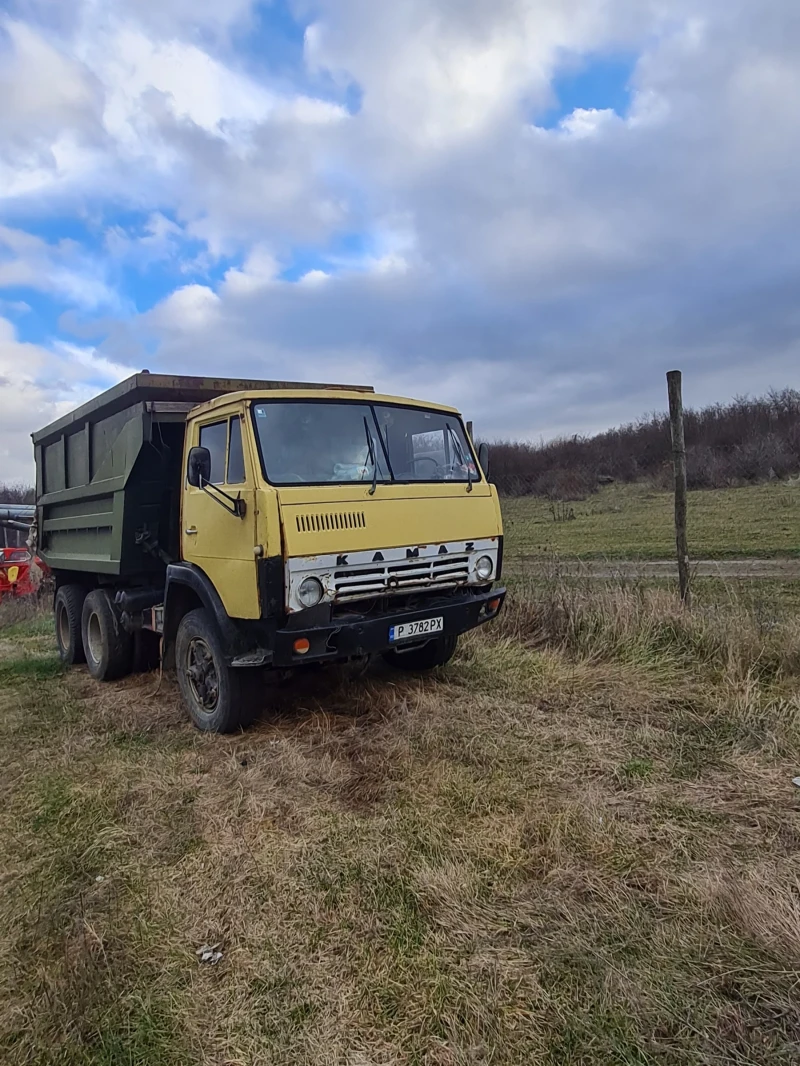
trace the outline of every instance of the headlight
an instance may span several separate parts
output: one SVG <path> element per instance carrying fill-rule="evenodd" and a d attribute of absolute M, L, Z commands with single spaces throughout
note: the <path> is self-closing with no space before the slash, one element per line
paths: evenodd
<path fill-rule="evenodd" d="M 308 576 L 304 579 L 299 586 L 297 595 L 299 600 L 304 607 L 309 608 L 317 605 L 322 599 L 324 595 L 324 590 L 320 581 L 315 577 Z"/>
<path fill-rule="evenodd" d="M 476 573 L 479 579 L 483 580 L 487 580 L 492 576 L 494 566 L 492 558 L 488 556 L 483 556 L 476 562 Z"/>

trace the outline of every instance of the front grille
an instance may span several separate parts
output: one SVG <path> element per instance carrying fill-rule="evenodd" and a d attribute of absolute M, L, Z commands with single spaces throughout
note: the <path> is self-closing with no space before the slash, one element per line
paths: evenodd
<path fill-rule="evenodd" d="M 366 520 L 364 512 L 344 512 L 336 513 L 331 513 L 296 515 L 297 532 L 317 532 L 333 530 L 361 529 L 366 528 Z"/>
<path fill-rule="evenodd" d="M 412 559 L 402 563 L 388 563 L 335 571 L 334 578 L 336 597 L 339 601 L 367 596 L 379 595 L 386 592 L 407 591 L 430 588 L 447 588 L 467 583 L 469 576 L 469 556 L 462 555 L 421 559 Z"/>

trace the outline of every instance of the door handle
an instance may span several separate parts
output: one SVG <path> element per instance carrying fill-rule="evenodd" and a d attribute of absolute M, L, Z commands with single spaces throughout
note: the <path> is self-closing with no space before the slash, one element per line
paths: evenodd
<path fill-rule="evenodd" d="M 185 529 L 185 535 L 195 535 L 198 533 L 198 529 L 195 527 L 189 527 Z"/>

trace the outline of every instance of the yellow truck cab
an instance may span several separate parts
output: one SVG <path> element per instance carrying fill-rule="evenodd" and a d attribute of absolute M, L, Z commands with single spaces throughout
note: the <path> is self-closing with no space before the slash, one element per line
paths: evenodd
<path fill-rule="evenodd" d="M 459 635 L 495 617 L 502 606 L 502 526 L 498 498 L 457 411 L 441 405 L 379 394 L 365 387 L 221 381 L 140 374 L 36 435 L 39 551 L 56 574 L 55 619 L 59 650 L 65 662 L 87 661 L 90 673 L 101 680 L 124 675 L 155 633 L 166 665 L 175 667 L 188 711 L 199 728 L 228 732 L 245 724 L 256 710 L 264 668 L 287 670 L 310 663 L 361 661 L 380 653 L 396 669 L 427 670 L 450 660 Z M 100 440 L 108 450 L 106 471 L 95 447 Z"/>

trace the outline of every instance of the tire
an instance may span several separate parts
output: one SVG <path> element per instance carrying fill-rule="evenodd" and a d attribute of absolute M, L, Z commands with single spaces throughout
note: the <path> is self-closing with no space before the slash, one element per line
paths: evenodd
<path fill-rule="evenodd" d="M 82 609 L 86 594 L 85 588 L 74 583 L 58 587 L 54 600 L 54 618 L 56 642 L 60 659 L 66 666 L 85 662 L 85 656 L 82 631 Z"/>
<path fill-rule="evenodd" d="M 184 616 L 179 625 L 175 645 L 176 667 L 180 689 L 192 721 L 200 730 L 221 733 L 234 732 L 251 723 L 256 713 L 255 672 L 247 668 L 232 668 L 226 663 L 223 645 L 217 629 L 206 610 L 195 609 Z"/>
<path fill-rule="evenodd" d="M 384 653 L 383 658 L 388 665 L 395 669 L 408 672 L 424 672 L 444 665 L 450 661 L 454 654 L 457 646 L 457 636 L 443 636 L 429 641 L 424 645 L 404 651 L 393 649 Z"/>
<path fill-rule="evenodd" d="M 89 674 L 98 681 L 111 681 L 122 677 L 131 672 L 133 653 L 133 640 L 131 635 L 123 629 L 119 615 L 113 606 L 108 593 L 100 588 L 87 594 L 82 611 L 82 629 L 83 643 Z"/>

